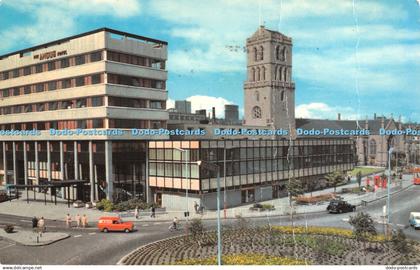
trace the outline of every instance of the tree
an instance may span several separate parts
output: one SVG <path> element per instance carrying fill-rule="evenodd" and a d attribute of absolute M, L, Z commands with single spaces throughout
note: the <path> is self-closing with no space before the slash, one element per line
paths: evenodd
<path fill-rule="evenodd" d="M 312 194 L 315 189 L 317 186 L 317 181 L 313 181 L 312 179 L 308 179 L 306 182 L 306 187 L 309 192 L 310 192 L 312 198 Z"/>
<path fill-rule="evenodd" d="M 359 188 L 361 187 L 362 179 L 362 175 L 361 171 L 358 171 L 356 175 L 356 177 Z"/>
<path fill-rule="evenodd" d="M 360 240 L 364 242 L 368 240 L 369 240 L 369 238 L 376 235 L 377 233 L 376 229 L 374 225 L 374 221 L 370 215 L 366 213 L 361 212 L 354 216 L 350 216 L 349 224 L 353 226 L 353 234 L 355 235 L 356 239 Z"/>
<path fill-rule="evenodd" d="M 288 189 L 289 199 L 289 203 L 291 207 L 292 205 L 293 198 L 298 196 L 304 194 L 304 191 L 302 181 L 293 177 L 292 177 L 286 185 L 287 191 Z"/>
<path fill-rule="evenodd" d="M 336 188 L 337 184 L 338 184 L 343 181 L 343 175 L 339 171 L 335 171 L 326 175 L 326 177 L 325 177 L 328 183 L 334 187 L 334 192 L 336 192 Z"/>
<path fill-rule="evenodd" d="M 392 235 L 391 242 L 393 247 L 395 251 L 399 252 L 401 254 L 400 261 L 401 264 L 411 264 L 409 260 L 409 256 L 412 250 L 404 232 L 400 229 L 392 231 Z"/>
<path fill-rule="evenodd" d="M 195 241 L 200 248 L 202 247 L 204 235 L 204 227 L 202 222 L 201 219 L 195 218 L 193 219 L 192 219 L 190 224 L 189 227 L 192 239 Z"/>

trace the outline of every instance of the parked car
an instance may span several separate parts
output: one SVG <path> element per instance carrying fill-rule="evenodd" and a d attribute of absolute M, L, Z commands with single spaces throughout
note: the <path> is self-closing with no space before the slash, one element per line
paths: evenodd
<path fill-rule="evenodd" d="M 73 207 L 77 208 L 81 208 L 85 206 L 85 205 L 82 201 L 78 200 L 73 203 Z"/>
<path fill-rule="evenodd" d="M 420 212 L 411 212 L 410 215 L 409 222 L 410 226 L 413 226 L 415 230 L 420 228 Z"/>
<path fill-rule="evenodd" d="M 98 222 L 97 226 L 99 230 L 106 233 L 110 231 L 123 231 L 127 233 L 132 232 L 134 229 L 134 224 L 131 222 L 125 222 L 119 217 L 101 217 Z"/>
<path fill-rule="evenodd" d="M 356 206 L 352 205 L 345 201 L 337 200 L 333 200 L 335 201 L 330 201 L 329 205 L 327 207 L 327 211 L 329 211 L 329 213 L 337 213 L 352 212 L 356 210 Z"/>

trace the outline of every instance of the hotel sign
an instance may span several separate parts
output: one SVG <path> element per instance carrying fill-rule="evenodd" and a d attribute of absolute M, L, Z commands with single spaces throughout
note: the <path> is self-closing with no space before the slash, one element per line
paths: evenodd
<path fill-rule="evenodd" d="M 53 58 L 60 56 L 67 55 L 67 50 L 63 50 L 65 51 L 58 51 L 60 52 L 54 51 L 52 51 L 39 54 L 35 55 L 34 54 L 34 59 L 45 60 Z"/>

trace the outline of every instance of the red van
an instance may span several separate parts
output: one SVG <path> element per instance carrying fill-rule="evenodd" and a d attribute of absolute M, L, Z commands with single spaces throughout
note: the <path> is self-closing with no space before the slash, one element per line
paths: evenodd
<path fill-rule="evenodd" d="M 121 218 L 119 217 L 101 217 L 98 222 L 97 226 L 99 230 L 106 233 L 110 231 L 123 231 L 127 233 L 132 232 L 134 229 L 134 224 L 131 222 L 123 222 Z"/>

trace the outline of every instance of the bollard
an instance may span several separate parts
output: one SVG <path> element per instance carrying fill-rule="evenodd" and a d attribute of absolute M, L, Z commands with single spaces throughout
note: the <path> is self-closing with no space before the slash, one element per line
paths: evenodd
<path fill-rule="evenodd" d="M 39 236 L 37 236 L 37 243 L 39 243 Z"/>

